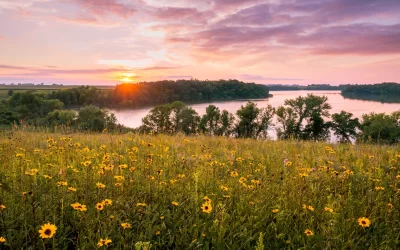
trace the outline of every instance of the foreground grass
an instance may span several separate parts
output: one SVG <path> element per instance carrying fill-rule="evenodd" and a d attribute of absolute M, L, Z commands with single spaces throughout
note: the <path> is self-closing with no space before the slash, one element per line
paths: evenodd
<path fill-rule="evenodd" d="M 120 249 L 147 249 L 139 244 L 148 244 L 153 249 L 234 249 L 327 249 L 395 249 L 400 247 L 399 239 L 400 148 L 384 146 L 350 145 L 326 145 L 321 143 L 275 142 L 205 137 L 113 135 L 107 134 L 97 135 L 75 134 L 71 135 L 17 132 L 0 137 L 0 248 L 68 249 L 92 249 L 98 247 Z"/>

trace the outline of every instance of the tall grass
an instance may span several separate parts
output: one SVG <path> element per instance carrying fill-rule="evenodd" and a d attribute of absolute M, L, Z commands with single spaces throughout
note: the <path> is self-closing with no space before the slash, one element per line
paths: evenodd
<path fill-rule="evenodd" d="M 0 248 L 19 249 L 23 248 L 46 249 L 93 249 L 101 245 L 101 239 L 112 240 L 100 248 L 127 249 L 264 249 L 395 249 L 400 247 L 399 239 L 400 150 L 397 146 L 349 145 L 288 141 L 262 141 L 222 138 L 151 135 L 73 134 L 18 132 L 3 134 L 0 140 L 0 207 L 0 236 L 6 241 L 0 244 Z M 57 230 L 51 238 L 42 238 L 39 231 L 46 222 L 56 226 Z M 366 217 L 372 223 L 364 228 L 357 219 Z M 86 206 L 86 211 L 75 210 L 71 205 L 78 203 Z M 103 204 L 106 199 L 111 200 L 112 205 Z M 209 213 L 203 210 L 205 204 L 209 206 Z M 97 210 L 98 203 L 102 204 L 102 210 Z"/>

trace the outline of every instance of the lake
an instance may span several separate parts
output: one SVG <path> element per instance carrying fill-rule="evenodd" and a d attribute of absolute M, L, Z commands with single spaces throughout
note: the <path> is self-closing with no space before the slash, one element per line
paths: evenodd
<path fill-rule="evenodd" d="M 257 103 L 258 107 L 264 107 L 268 105 L 275 107 L 283 105 L 286 99 L 294 99 L 300 96 L 305 96 L 310 93 L 321 96 L 324 95 L 328 97 L 328 103 L 331 103 L 332 108 L 330 113 L 337 113 L 343 110 L 353 113 L 356 117 L 361 118 L 362 114 L 371 112 L 382 113 L 390 113 L 394 111 L 400 110 L 400 103 L 382 103 L 371 101 L 366 101 L 350 99 L 346 99 L 341 96 L 340 91 L 269 91 L 273 96 L 272 98 L 252 100 L 253 102 Z M 129 110 L 125 109 L 121 110 L 111 110 L 116 116 L 120 124 L 133 128 L 140 126 L 142 118 L 147 115 L 151 108 L 151 107 L 146 108 Z M 232 101 L 225 101 L 219 102 L 219 101 L 207 103 L 189 105 L 198 112 L 201 117 L 205 112 L 206 107 L 211 104 L 215 105 L 221 110 L 225 109 L 234 114 L 241 106 L 246 104 L 248 100 L 236 100 Z M 274 133 L 270 135 L 274 137 Z"/>

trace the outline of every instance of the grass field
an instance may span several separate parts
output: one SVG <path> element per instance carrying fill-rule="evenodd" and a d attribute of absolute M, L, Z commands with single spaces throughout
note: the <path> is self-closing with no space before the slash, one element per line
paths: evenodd
<path fill-rule="evenodd" d="M 280 141 L 260 141 L 219 138 L 152 135 L 70 134 L 70 135 L 20 132 L 2 135 L 0 144 L 0 248 L 65 249 L 69 248 L 90 249 L 99 248 L 128 249 L 161 249 L 398 249 L 400 245 L 400 200 L 400 147 L 361 145 L 329 145 L 321 143 Z"/>

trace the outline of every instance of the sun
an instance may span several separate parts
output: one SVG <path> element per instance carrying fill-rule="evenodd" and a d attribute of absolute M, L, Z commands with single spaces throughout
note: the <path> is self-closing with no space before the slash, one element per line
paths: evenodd
<path fill-rule="evenodd" d="M 131 83 L 135 82 L 135 81 L 134 77 L 136 77 L 136 74 L 130 73 L 121 73 L 120 76 L 119 81 L 123 82 L 124 83 Z"/>

